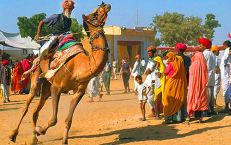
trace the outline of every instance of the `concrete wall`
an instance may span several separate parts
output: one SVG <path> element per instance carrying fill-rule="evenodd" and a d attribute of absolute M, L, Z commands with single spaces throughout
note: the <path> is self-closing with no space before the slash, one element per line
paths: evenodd
<path fill-rule="evenodd" d="M 118 57 L 118 41 L 136 41 L 141 42 L 141 51 L 140 53 L 142 58 L 148 59 L 147 58 L 147 53 L 146 48 L 152 44 L 152 42 L 153 38 L 149 37 L 141 36 L 135 36 L 131 35 L 127 36 L 123 35 L 117 36 L 119 35 L 106 35 L 111 54 L 111 59 L 113 58 L 117 59 Z"/>

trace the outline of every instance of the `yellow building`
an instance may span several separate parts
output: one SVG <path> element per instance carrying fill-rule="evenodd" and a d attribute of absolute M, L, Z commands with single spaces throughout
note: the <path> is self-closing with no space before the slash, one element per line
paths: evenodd
<path fill-rule="evenodd" d="M 146 48 L 153 43 L 154 35 L 154 31 L 146 28 L 136 28 L 132 29 L 123 27 L 113 26 L 105 26 L 104 29 L 109 47 L 111 52 L 110 57 L 111 61 L 114 58 L 118 61 L 119 67 L 121 63 L 120 63 L 123 57 L 127 57 L 128 58 L 131 65 L 133 65 L 135 61 L 135 55 L 140 54 L 142 58 L 147 58 L 147 53 Z"/>

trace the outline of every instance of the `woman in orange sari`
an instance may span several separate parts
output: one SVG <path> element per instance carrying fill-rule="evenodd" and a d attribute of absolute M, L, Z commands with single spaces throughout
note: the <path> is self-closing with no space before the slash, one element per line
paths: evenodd
<path fill-rule="evenodd" d="M 183 60 L 180 56 L 177 56 L 175 52 L 169 52 L 167 55 L 168 65 L 165 71 L 166 76 L 165 89 L 162 100 L 163 102 L 163 110 L 165 117 L 165 123 L 167 123 L 167 124 L 176 122 L 181 121 L 181 116 L 179 116 L 178 111 L 180 111 L 181 108 L 186 98 L 187 81 L 186 78 L 184 65 Z"/>

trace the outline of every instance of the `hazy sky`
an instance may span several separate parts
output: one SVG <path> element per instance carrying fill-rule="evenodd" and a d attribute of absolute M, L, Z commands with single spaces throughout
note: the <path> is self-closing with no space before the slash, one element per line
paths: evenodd
<path fill-rule="evenodd" d="M 151 23 L 154 16 L 157 15 L 162 14 L 165 12 L 178 12 L 186 15 L 187 16 L 196 16 L 200 17 L 204 19 L 207 13 L 214 13 L 222 26 L 216 29 L 214 43 L 221 44 L 223 40 L 227 40 L 227 33 L 231 31 L 230 0 L 104 0 L 105 3 L 109 3 L 112 5 L 112 9 L 109 14 L 108 19 L 106 25 L 116 25 L 120 26 L 133 27 L 137 25 L 137 12 L 138 14 L 138 26 L 147 26 Z M 49 16 L 55 13 L 61 13 L 61 0 L 0 0 L 0 11 L 1 9 L 0 18 L 1 18 L 0 25 L 0 29 L 4 31 L 11 32 L 19 32 L 17 25 L 17 16 L 25 16 L 29 17 L 33 15 L 41 12 L 45 13 Z M 73 17 L 77 18 L 80 23 L 82 22 L 82 14 L 88 14 L 102 2 L 99 0 L 75 0 L 76 4 L 76 8 L 73 12 Z"/>

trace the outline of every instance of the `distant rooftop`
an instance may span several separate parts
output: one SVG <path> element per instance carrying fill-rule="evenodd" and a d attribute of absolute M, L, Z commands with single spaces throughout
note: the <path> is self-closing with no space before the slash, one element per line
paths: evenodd
<path fill-rule="evenodd" d="M 106 35 L 118 35 L 118 36 L 123 34 L 130 35 L 144 35 L 148 36 L 146 35 L 154 36 L 154 32 L 153 30 L 146 27 L 138 27 L 130 28 L 123 26 L 122 27 L 118 26 L 105 26 L 104 29 Z M 87 34 L 85 33 L 87 32 L 83 31 L 84 34 Z"/>
<path fill-rule="evenodd" d="M 105 26 L 104 29 L 106 35 L 122 35 L 122 33 L 126 33 L 126 34 L 130 33 L 137 34 L 139 33 L 147 35 L 147 34 L 154 35 L 154 31 L 146 27 L 138 27 L 130 28 L 123 26 L 122 27 L 118 26 Z"/>

